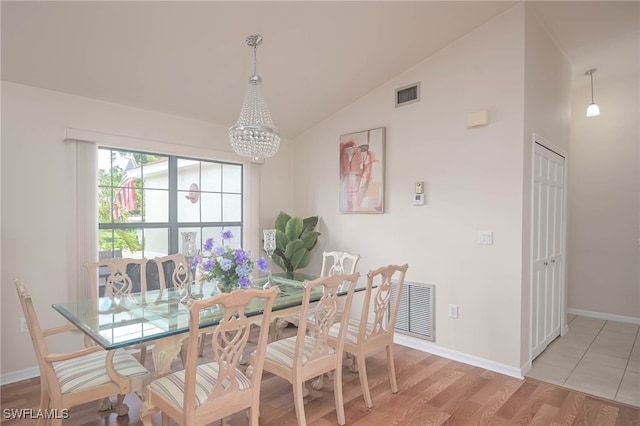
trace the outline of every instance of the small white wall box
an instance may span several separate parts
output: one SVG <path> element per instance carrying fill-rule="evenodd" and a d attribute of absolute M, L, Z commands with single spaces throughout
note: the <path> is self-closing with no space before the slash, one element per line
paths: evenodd
<path fill-rule="evenodd" d="M 467 114 L 467 118 L 466 123 L 468 128 L 480 126 L 486 126 L 489 122 L 489 111 L 485 109 Z"/>

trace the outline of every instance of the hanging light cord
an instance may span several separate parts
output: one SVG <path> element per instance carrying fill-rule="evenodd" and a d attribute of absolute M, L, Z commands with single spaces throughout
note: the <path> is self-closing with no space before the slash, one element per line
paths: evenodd
<path fill-rule="evenodd" d="M 590 74 L 591 82 L 591 87 L 592 103 L 591 101 L 592 105 L 594 103 L 593 90 L 593 72 L 588 73 Z"/>

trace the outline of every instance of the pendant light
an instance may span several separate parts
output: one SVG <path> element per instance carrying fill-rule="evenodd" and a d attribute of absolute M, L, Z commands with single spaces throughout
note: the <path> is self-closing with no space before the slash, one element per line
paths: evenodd
<path fill-rule="evenodd" d="M 272 157 L 278 151 L 280 140 L 278 131 L 271 118 L 270 113 L 262 92 L 262 82 L 261 77 L 257 75 L 256 68 L 257 47 L 264 41 L 260 35 L 251 35 L 246 40 L 247 45 L 254 48 L 254 66 L 253 75 L 250 76 L 240 115 L 236 124 L 229 129 L 230 144 L 235 152 L 240 155 L 258 159 Z"/>
<path fill-rule="evenodd" d="M 596 72 L 596 69 L 591 69 L 587 71 L 586 70 L 585 75 L 589 75 L 591 80 L 591 103 L 587 108 L 586 113 L 586 117 L 593 117 L 598 116 L 600 115 L 600 111 L 598 105 L 594 102 L 593 95 L 593 73 Z"/>

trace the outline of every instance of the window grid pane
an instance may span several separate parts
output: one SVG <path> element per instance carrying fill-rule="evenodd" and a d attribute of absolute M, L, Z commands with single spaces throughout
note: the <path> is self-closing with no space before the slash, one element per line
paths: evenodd
<path fill-rule="evenodd" d="M 181 243 L 180 231 L 196 231 L 199 246 L 210 237 L 218 240 L 223 229 L 232 229 L 238 247 L 242 239 L 242 165 L 212 161 L 106 148 L 100 147 L 99 152 L 98 170 L 99 180 L 98 194 L 99 210 L 99 244 L 101 252 L 120 253 L 127 257 L 152 257 L 179 252 Z"/>

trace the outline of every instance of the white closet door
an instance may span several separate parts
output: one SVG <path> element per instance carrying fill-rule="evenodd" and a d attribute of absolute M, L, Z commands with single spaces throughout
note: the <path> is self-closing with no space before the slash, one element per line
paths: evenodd
<path fill-rule="evenodd" d="M 564 176 L 564 158 L 556 153 L 536 143 L 535 148 L 534 162 L 533 227 L 533 264 L 532 319 L 532 359 L 539 355 L 551 341 L 560 335 L 561 323 L 561 291 L 564 277 L 563 268 L 564 263 L 562 238 L 564 214 L 563 209 L 563 203 L 565 187 Z"/>

